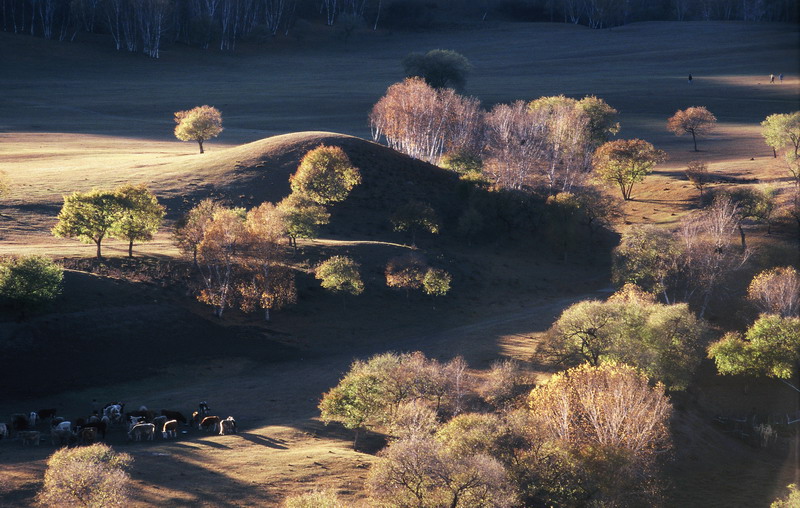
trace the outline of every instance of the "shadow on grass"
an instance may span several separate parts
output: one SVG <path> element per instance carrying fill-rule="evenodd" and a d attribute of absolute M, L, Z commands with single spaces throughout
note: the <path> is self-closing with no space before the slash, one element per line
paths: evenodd
<path fill-rule="evenodd" d="M 284 445 L 286 441 L 278 439 L 275 439 L 259 435 L 250 433 L 245 433 L 241 432 L 237 434 L 237 435 L 248 441 L 249 441 L 255 444 L 272 448 L 282 450 L 288 449 L 288 447 Z"/>

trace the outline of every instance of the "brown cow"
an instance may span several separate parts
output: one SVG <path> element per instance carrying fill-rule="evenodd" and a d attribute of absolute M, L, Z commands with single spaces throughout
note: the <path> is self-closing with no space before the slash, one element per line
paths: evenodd
<path fill-rule="evenodd" d="M 88 445 L 92 444 L 97 441 L 98 433 L 98 429 L 95 427 L 84 427 L 80 432 L 80 443 L 84 445 Z"/>
<path fill-rule="evenodd" d="M 217 416 L 207 416 L 202 419 L 199 425 L 199 430 L 206 430 L 214 433 L 218 432 L 220 423 L 220 418 Z"/>

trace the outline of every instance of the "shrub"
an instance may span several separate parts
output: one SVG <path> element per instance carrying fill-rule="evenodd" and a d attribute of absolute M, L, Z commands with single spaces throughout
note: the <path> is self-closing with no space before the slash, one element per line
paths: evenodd
<path fill-rule="evenodd" d="M 55 299 L 61 291 L 61 286 L 63 278 L 63 269 L 52 261 L 40 256 L 30 256 L 10 260 L 0 263 L 0 299 L 5 300 L 15 307 L 23 309 L 38 307 Z"/>
<path fill-rule="evenodd" d="M 418 53 L 412 53 L 405 57 L 402 63 L 407 77 L 422 77 L 432 88 L 453 88 L 459 90 L 464 87 L 467 75 L 472 68 L 468 59 L 456 51 L 439 49 L 434 49 L 424 54 Z"/>
<path fill-rule="evenodd" d="M 129 454 L 115 452 L 110 446 L 98 443 L 90 446 L 77 448 L 64 448 L 57 451 L 48 459 L 43 488 L 38 497 L 38 501 L 45 506 L 76 506 L 98 508 L 129 506 L 128 495 L 130 477 L 125 470 L 130 466 L 133 460 Z"/>

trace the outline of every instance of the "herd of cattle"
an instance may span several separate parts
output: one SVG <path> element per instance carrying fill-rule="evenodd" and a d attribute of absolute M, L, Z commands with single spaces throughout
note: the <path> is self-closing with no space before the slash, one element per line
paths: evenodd
<path fill-rule="evenodd" d="M 40 429 L 44 428 L 49 429 L 52 446 L 87 445 L 105 439 L 108 432 L 115 428 L 127 429 L 128 440 L 133 441 L 153 440 L 157 433 L 164 440 L 177 438 L 180 425 L 191 426 L 212 433 L 224 435 L 237 433 L 236 421 L 232 416 L 222 419 L 218 416 L 211 415 L 208 405 L 204 400 L 188 420 L 180 411 L 162 409 L 158 415 L 143 405 L 134 411 L 125 412 L 125 403 L 108 403 L 100 410 L 95 410 L 88 418 L 78 418 L 74 421 L 68 421 L 57 415 L 57 409 L 44 409 L 26 414 L 20 413 L 12 415 L 10 423 L 0 423 L 0 439 L 16 438 L 24 445 L 39 445 L 46 434 Z"/>

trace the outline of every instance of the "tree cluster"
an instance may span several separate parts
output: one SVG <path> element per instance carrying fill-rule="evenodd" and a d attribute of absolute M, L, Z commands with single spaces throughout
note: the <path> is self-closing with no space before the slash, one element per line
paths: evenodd
<path fill-rule="evenodd" d="M 632 366 L 673 390 L 685 389 L 690 382 L 695 369 L 700 361 L 700 346 L 706 327 L 702 320 L 698 319 L 685 303 L 668 305 L 657 303 L 654 296 L 646 294 L 634 286 L 626 286 L 606 301 L 588 300 L 575 304 L 564 311 L 548 332 L 539 349 L 540 355 L 561 365 L 577 365 L 584 362 L 596 366 L 608 360 L 618 361 Z"/>
<path fill-rule="evenodd" d="M 52 261 L 40 256 L 28 256 L 24 257 L 0 260 L 0 302 L 4 303 L 23 312 L 40 307 L 54 300 L 61 293 L 63 277 L 63 269 Z"/>
<path fill-rule="evenodd" d="M 352 429 L 368 427 L 386 430 L 392 439 L 380 453 L 367 478 L 367 490 L 372 502 L 379 505 L 432 507 L 602 505 L 658 502 L 659 489 L 657 455 L 670 447 L 668 424 L 671 408 L 662 385 L 651 386 L 646 376 L 627 366 L 607 363 L 597 366 L 584 365 L 564 372 L 532 390 L 524 373 L 512 362 L 499 363 L 482 379 L 470 374 L 461 358 L 444 364 L 425 358 L 421 353 L 403 354 L 386 353 L 364 361 L 356 361 L 338 385 L 322 396 L 320 407 L 324 421 L 337 421 Z"/>
<path fill-rule="evenodd" d="M 736 236 L 739 217 L 739 207 L 730 197 L 722 195 L 708 208 L 689 216 L 683 220 L 675 233 L 659 228 L 646 226 L 633 228 L 623 236 L 621 244 L 614 251 L 614 280 L 620 286 L 626 283 L 636 284 L 647 291 L 660 296 L 667 303 L 678 301 L 687 302 L 695 306 L 702 317 L 714 295 L 720 292 L 734 272 L 742 267 L 749 256 L 749 252 L 737 245 Z"/>
<path fill-rule="evenodd" d="M 58 237 L 77 238 L 86 243 L 95 243 L 97 260 L 102 258 L 101 245 L 106 236 L 127 240 L 129 244 L 128 251 L 129 258 L 133 256 L 133 246 L 135 241 L 150 241 L 158 230 L 165 214 L 165 208 L 159 204 L 156 197 L 143 185 L 127 184 L 113 190 L 94 189 L 88 192 L 76 192 L 64 198 L 64 204 L 57 218 L 59 222 L 52 228 L 52 233 Z"/>

